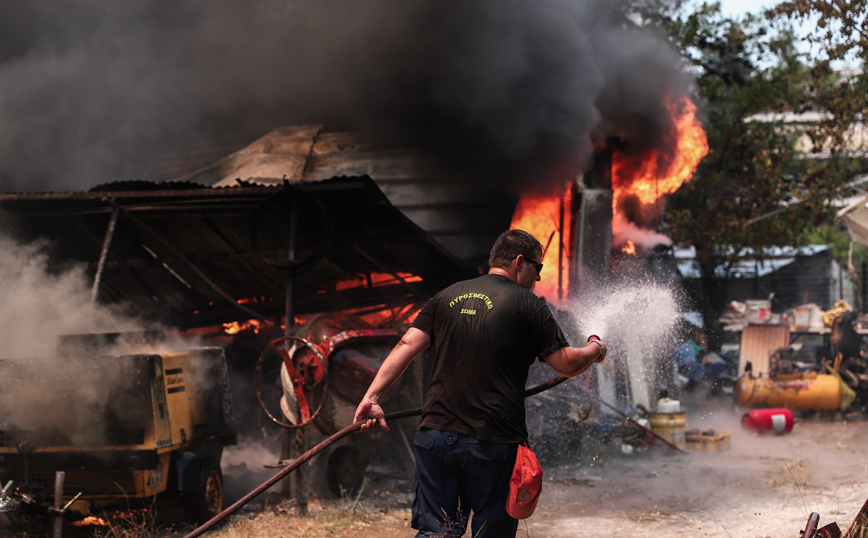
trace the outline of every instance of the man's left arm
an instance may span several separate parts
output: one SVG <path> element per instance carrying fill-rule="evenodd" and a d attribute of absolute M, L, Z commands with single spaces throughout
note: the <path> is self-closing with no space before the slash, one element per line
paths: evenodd
<path fill-rule="evenodd" d="M 413 359 L 425 349 L 429 347 L 431 342 L 429 334 L 415 327 L 410 327 L 384 361 L 358 407 L 353 422 L 364 420 L 365 424 L 361 427 L 361 431 L 369 431 L 377 422 L 384 430 L 389 431 L 384 417 L 385 413 L 379 405 L 380 400 L 392 385 L 405 371 Z"/>

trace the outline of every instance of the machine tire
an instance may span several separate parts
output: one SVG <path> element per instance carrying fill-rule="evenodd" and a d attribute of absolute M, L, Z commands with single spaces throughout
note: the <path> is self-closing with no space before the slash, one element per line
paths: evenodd
<path fill-rule="evenodd" d="M 207 456 L 202 461 L 199 472 L 196 490 L 183 493 L 183 502 L 185 517 L 188 523 L 200 525 L 206 522 L 221 512 L 223 508 L 223 481 L 222 472 L 218 461 L 213 456 Z"/>
<path fill-rule="evenodd" d="M 362 483 L 365 469 L 360 459 L 361 454 L 359 450 L 352 446 L 340 446 L 329 455 L 327 466 L 327 480 L 330 492 L 336 498 L 344 496 L 357 494 Z"/>

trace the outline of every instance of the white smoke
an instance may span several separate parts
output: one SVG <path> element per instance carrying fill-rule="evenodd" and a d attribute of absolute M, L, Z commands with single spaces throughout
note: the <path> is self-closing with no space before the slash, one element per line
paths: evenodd
<path fill-rule="evenodd" d="M 659 245 L 663 245 L 668 246 L 672 244 L 672 240 L 667 236 L 649 229 L 643 228 L 629 221 L 623 214 L 619 213 L 614 215 L 613 220 L 613 235 L 612 244 L 616 246 L 625 244 L 630 240 L 637 246 L 650 250 Z"/>
<path fill-rule="evenodd" d="M 9 238 L 0 236 L 0 245 L 3 255 L 0 260 L 0 340 L 3 344 L 0 358 L 43 358 L 55 356 L 57 335 L 143 330 L 144 323 L 127 314 L 120 305 L 98 305 L 91 301 L 91 285 L 86 275 L 84 266 L 71 266 L 58 273 L 50 268 L 47 243 L 19 244 Z"/>

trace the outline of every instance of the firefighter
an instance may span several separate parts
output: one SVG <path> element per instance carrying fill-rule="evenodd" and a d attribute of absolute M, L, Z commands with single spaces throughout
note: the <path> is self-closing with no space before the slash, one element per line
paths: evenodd
<path fill-rule="evenodd" d="M 356 411 L 355 421 L 365 420 L 362 431 L 370 430 L 377 424 L 388 430 L 379 401 L 416 356 L 430 346 L 433 350 L 433 368 L 424 403 L 422 418 L 414 439 L 417 471 L 416 495 L 412 511 L 412 526 L 420 535 L 463 536 L 472 510 L 472 536 L 480 538 L 515 536 L 517 521 L 506 512 L 506 501 L 518 444 L 528 442 L 523 395 L 530 365 L 537 359 L 548 363 L 558 373 L 572 378 L 606 357 L 606 345 L 597 339 L 582 347 L 570 347 L 547 305 L 530 291 L 541 276 L 543 247 L 531 234 L 521 230 L 509 230 L 500 235 L 490 253 L 488 274 L 457 283 L 440 292 L 425 305 L 405 334 L 385 360 Z"/>

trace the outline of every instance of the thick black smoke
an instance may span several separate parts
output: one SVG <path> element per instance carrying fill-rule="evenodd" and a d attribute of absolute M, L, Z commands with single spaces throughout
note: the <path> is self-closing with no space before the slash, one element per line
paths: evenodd
<path fill-rule="evenodd" d="M 0 4 L 0 190 L 82 190 L 99 183 L 132 178 L 173 179 L 158 176 L 178 148 L 213 145 L 231 138 L 241 146 L 279 125 L 324 123 L 329 130 L 365 130 L 389 133 L 400 143 L 437 150 L 445 162 L 484 170 L 491 178 L 530 177 L 546 166 L 590 151 L 592 135 L 597 129 L 626 136 L 641 146 L 660 144 L 669 124 L 663 96 L 684 90 L 687 84 L 677 55 L 659 38 L 635 27 L 613 3 L 602 0 L 364 0 L 261 0 L 255 3 L 220 0 L 149 0 L 131 3 L 100 0 L 11 1 Z"/>

